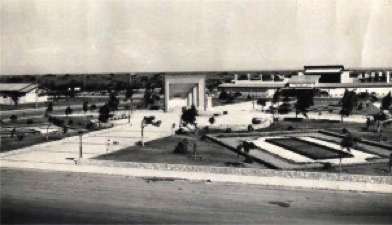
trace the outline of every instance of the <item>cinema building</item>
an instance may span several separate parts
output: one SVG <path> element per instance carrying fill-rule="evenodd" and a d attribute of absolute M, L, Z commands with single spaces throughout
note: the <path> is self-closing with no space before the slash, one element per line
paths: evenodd
<path fill-rule="evenodd" d="M 271 97 L 276 89 L 287 90 L 296 92 L 306 89 L 316 89 L 319 93 L 323 93 L 330 97 L 342 97 L 345 89 L 354 90 L 358 93 L 362 92 L 375 93 L 377 97 L 382 97 L 392 90 L 392 86 L 391 79 L 392 69 L 346 69 L 340 65 L 335 66 L 305 66 L 303 70 L 297 71 L 266 73 L 260 72 L 238 73 L 234 74 L 234 79 L 229 83 L 224 83 L 218 86 L 219 92 L 223 89 L 228 92 L 235 92 L 248 93 L 254 96 L 261 97 Z"/>

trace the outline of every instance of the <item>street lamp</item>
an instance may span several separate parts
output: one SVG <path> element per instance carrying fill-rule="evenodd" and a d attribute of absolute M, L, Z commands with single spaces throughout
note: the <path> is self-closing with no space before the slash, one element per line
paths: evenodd
<path fill-rule="evenodd" d="M 161 124 L 161 120 L 155 121 L 155 116 L 144 116 L 144 117 L 141 123 L 141 143 L 143 147 L 144 145 L 144 128 L 148 125 L 150 124 L 154 126 L 159 127 Z"/>
<path fill-rule="evenodd" d="M 82 143 L 83 131 L 78 131 L 79 139 L 79 158 L 82 158 Z"/>

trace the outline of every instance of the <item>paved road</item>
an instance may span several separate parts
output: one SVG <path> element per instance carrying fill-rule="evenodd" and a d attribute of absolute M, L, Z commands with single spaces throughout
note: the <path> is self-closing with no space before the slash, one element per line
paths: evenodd
<path fill-rule="evenodd" d="M 218 224 L 317 224 L 374 224 L 381 223 L 392 224 L 392 196 L 379 194 L 287 189 L 272 189 L 264 186 L 206 182 L 174 181 L 151 180 L 131 177 L 84 173 L 54 172 L 39 170 L 28 170 L 1 168 L 1 223 L 44 223 L 48 224 L 69 223 L 125 223 L 129 224 L 136 223 L 140 224 L 153 223 L 205 224 L 209 223 Z"/>

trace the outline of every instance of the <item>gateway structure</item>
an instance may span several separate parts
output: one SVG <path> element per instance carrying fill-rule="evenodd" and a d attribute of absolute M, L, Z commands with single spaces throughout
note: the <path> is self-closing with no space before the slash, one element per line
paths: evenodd
<path fill-rule="evenodd" d="M 167 112 L 171 110 L 175 105 L 171 104 L 171 99 L 186 99 L 188 107 L 194 106 L 200 110 L 205 110 L 207 106 L 205 103 L 206 99 L 205 94 L 205 85 L 206 75 L 202 73 L 196 73 L 192 74 L 188 73 L 169 73 L 164 75 L 165 99 L 165 111 Z"/>

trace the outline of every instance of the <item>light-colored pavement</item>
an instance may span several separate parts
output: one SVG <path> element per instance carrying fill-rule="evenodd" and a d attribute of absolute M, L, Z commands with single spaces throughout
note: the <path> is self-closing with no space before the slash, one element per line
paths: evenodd
<path fill-rule="evenodd" d="M 133 146 L 137 142 L 141 140 L 141 122 L 144 116 L 156 115 L 157 119 L 162 120 L 161 127 L 147 126 L 144 130 L 145 141 L 149 141 L 168 136 L 172 134 L 172 129 L 171 127 L 173 123 L 178 123 L 179 119 L 179 115 L 153 112 L 135 112 L 132 116 L 131 122 L 129 125 L 127 119 L 117 120 L 110 121 L 114 123 L 114 127 L 96 132 L 93 132 L 83 135 L 83 158 L 92 158 L 102 154 L 104 154 L 118 150 L 128 146 Z M 79 137 L 76 136 L 57 141 L 29 147 L 24 150 L 17 150 L 1 154 L 0 155 L 0 161 L 13 161 L 45 163 L 52 163 L 57 164 L 62 163 L 71 164 L 75 163 L 71 159 L 79 157 Z"/>
<path fill-rule="evenodd" d="M 1 223 L 78 224 L 189 224 L 392 224 L 392 194 L 380 194 L 294 189 L 285 189 L 228 183 L 210 182 L 196 182 L 168 179 L 154 179 L 86 173 L 39 171 L 1 168 Z"/>

